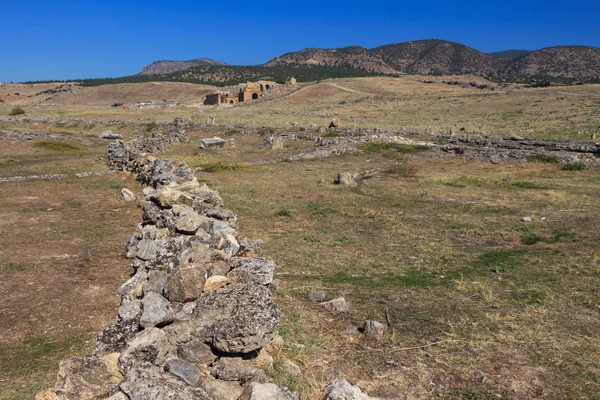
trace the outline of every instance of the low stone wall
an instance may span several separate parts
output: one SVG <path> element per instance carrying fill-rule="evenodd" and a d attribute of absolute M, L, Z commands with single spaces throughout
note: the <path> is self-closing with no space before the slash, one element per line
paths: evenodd
<path fill-rule="evenodd" d="M 262 256 L 258 248 L 240 236 L 236 228 L 236 215 L 225 207 L 219 194 L 198 182 L 191 169 L 183 163 L 145 155 L 140 151 L 164 142 L 162 137 L 127 142 L 119 141 L 109 144 L 108 161 L 111 168 L 133 173 L 145 187 L 142 192 L 143 221 L 127 240 L 127 256 L 132 259 L 134 275 L 118 289 L 121 299 L 116 323 L 100 333 L 93 353 L 85 357 L 77 357 L 61 362 L 55 387 L 38 394 L 36 399 L 103 399 L 119 400 L 132 399 L 298 399 L 298 395 L 267 381 L 266 373 L 259 366 L 272 366 L 272 358 L 269 353 L 281 346 L 282 340 L 277 334 L 280 312 L 270 295 L 275 264 Z"/>

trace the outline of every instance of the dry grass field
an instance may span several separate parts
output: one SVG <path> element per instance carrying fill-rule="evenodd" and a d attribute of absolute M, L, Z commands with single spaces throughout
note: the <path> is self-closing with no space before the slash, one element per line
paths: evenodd
<path fill-rule="evenodd" d="M 0 274 L 1 304 L 0 313 L 0 399 L 30 399 L 37 390 L 53 383 L 59 360 L 90 351 L 95 333 L 115 319 L 118 298 L 115 290 L 130 274 L 123 242 L 141 218 L 136 205 L 121 200 L 120 188 L 140 189 L 126 173 L 77 178 L 76 173 L 108 170 L 100 159 L 108 144 L 97 137 L 106 128 L 129 137 L 143 130 L 127 122 L 168 122 L 179 116 L 201 122 L 212 114 L 223 127 L 190 129 L 191 143 L 172 145 L 164 157 L 177 158 L 194 167 L 212 166 L 215 172 L 199 171 L 196 176 L 221 194 L 227 206 L 236 212 L 241 234 L 264 241 L 263 251 L 276 262 L 279 285 L 275 298 L 284 315 L 280 330 L 287 344 L 277 357 L 271 377 L 311 400 L 335 377 L 345 377 L 374 396 L 389 399 L 600 399 L 600 211 L 598 170 L 568 171 L 553 163 L 480 163 L 433 150 L 407 154 L 391 150 L 350 154 L 319 159 L 248 166 L 243 164 L 282 158 L 314 146 L 310 141 L 290 141 L 283 150 L 263 150 L 260 127 L 272 127 L 276 132 L 291 131 L 290 124 L 326 126 L 333 117 L 339 117 L 343 127 L 372 127 L 440 132 L 464 127 L 466 132 L 564 139 L 586 139 L 600 126 L 600 87 L 594 85 L 535 89 L 508 87 L 492 91 L 418 82 L 432 77 L 339 79 L 306 86 L 285 98 L 224 108 L 184 106 L 201 101 L 179 94 L 183 106 L 161 110 L 115 109 L 94 103 L 38 105 L 22 102 L 26 114 L 15 121 L 0 121 L 0 129 L 53 132 L 75 147 L 36 145 L 40 140 L 13 142 L 0 139 L 0 177 L 62 173 L 67 179 L 0 183 Z M 308 300 L 307 293 L 323 289 L 330 298 L 343 296 L 350 302 L 350 313 L 335 314 Z M 356 188 L 332 184 L 339 171 L 361 172 L 385 167 L 388 171 L 360 181 Z M 237 139 L 235 149 L 199 150 L 199 139 L 217 134 Z M 356 331 L 367 318 L 387 324 L 387 333 L 379 339 L 368 338 Z M 37 117 L 98 119 L 84 129 L 34 121 Z M 287 358 L 302 367 L 302 376 L 293 376 L 284 366 Z M 105 126 L 98 120 L 119 119 L 124 124 Z M 3 104 L 0 113 L 7 115 L 14 104 Z M 445 77 L 470 82 L 474 77 Z"/>

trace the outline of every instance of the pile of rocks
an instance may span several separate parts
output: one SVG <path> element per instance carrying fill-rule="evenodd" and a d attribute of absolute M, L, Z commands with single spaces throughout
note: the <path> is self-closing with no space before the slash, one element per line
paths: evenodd
<path fill-rule="evenodd" d="M 298 399 L 298 395 L 267 381 L 266 375 L 256 360 L 273 359 L 270 355 L 283 342 L 277 334 L 280 312 L 270 295 L 275 263 L 258 255 L 256 246 L 241 237 L 236 228 L 236 215 L 225 207 L 219 194 L 198 182 L 191 169 L 183 163 L 144 155 L 139 150 L 139 141 L 110 143 L 108 161 L 111 168 L 132 172 L 146 186 L 142 192 L 143 221 L 127 241 L 126 248 L 136 273 L 118 289 L 121 299 L 116 323 L 99 333 L 94 353 L 83 358 L 77 357 L 61 362 L 57 381 L 54 388 L 38 394 L 37 399 L 85 399 L 108 398 L 112 400 L 139 399 Z"/>

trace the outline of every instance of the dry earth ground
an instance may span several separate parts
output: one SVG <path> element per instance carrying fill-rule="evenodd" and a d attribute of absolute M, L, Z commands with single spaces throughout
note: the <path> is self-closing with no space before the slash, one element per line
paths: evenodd
<path fill-rule="evenodd" d="M 309 141 L 293 141 L 280 151 L 260 150 L 263 138 L 257 134 L 241 135 L 242 125 L 285 127 L 291 122 L 326 124 L 335 115 L 347 125 L 439 130 L 464 126 L 470 131 L 583 139 L 598 123 L 599 96 L 598 85 L 540 89 L 504 89 L 496 93 L 439 84 L 422 84 L 414 77 L 398 79 L 376 78 L 339 80 L 310 86 L 284 99 L 229 108 L 146 110 L 25 105 L 26 118 L 38 116 L 168 121 L 178 116 L 202 120 L 208 113 L 230 127 L 191 130 L 192 143 L 172 146 L 167 156 L 182 159 L 195 167 L 213 166 L 218 172 L 198 172 L 198 177 L 220 192 L 227 206 L 239 214 L 240 231 L 249 237 L 263 239 L 265 253 L 277 263 L 280 288 L 276 298 L 285 315 L 280 330 L 289 345 L 277 357 L 272 377 L 301 392 L 304 399 L 315 399 L 322 386 L 336 377 L 345 376 L 372 394 L 386 398 L 525 399 L 596 399 L 600 390 L 600 296 L 598 170 L 564 171 L 560 165 L 539 163 L 489 164 L 436 153 L 365 152 L 317 160 L 245 167 L 241 163 L 281 158 L 311 146 Z M 43 130 L 63 133 L 66 141 L 85 150 L 64 153 L 33 146 L 31 142 L 0 143 L 0 177 L 59 172 L 69 174 L 68 180 L 0 183 L 2 208 L 0 253 L 2 280 L 0 399 L 25 399 L 52 381 L 60 359 L 89 351 L 96 331 L 113 320 L 118 302 L 115 290 L 130 273 L 122 244 L 141 217 L 135 205 L 120 200 L 120 187 L 138 188 L 129 176 L 119 174 L 76 179 L 74 172 L 106 170 L 98 160 L 107 145 L 95 138 L 106 127 L 99 124 L 84 130 L 24 122 L 2 122 L 0 129 Z M 344 296 L 351 304 L 348 314 L 333 314 L 305 298 L 313 290 L 325 290 L 331 297 Z M 353 188 L 331 184 L 338 171 L 361 172 L 379 167 L 392 167 Z M 198 139 L 216 134 L 237 138 L 237 149 L 199 151 Z M 389 330 L 382 339 L 368 339 L 354 331 L 367 318 L 389 323 Z M 303 377 L 293 377 L 283 367 L 286 358 L 301 366 Z M 126 123 L 109 128 L 129 137 L 136 132 Z M 520 222 L 523 216 L 533 216 L 533 223 Z M 375 95 L 359 94 L 338 87 Z"/>

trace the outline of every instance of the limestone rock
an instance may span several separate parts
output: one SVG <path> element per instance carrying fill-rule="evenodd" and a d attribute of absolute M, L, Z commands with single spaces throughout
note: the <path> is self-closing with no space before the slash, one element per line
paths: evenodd
<path fill-rule="evenodd" d="M 108 139 L 112 140 L 119 139 L 123 139 L 123 137 L 121 134 L 115 133 L 109 130 L 101 133 L 100 137 L 103 139 Z"/>
<path fill-rule="evenodd" d="M 214 137 L 212 138 L 202 139 L 200 143 L 200 148 L 203 149 L 212 149 L 221 148 L 225 147 L 226 141 L 218 137 Z"/>
<path fill-rule="evenodd" d="M 165 364 L 164 368 L 165 372 L 168 372 L 182 380 L 190 385 L 196 386 L 199 380 L 200 376 L 200 371 L 195 366 L 195 365 L 180 359 L 169 359 Z"/>
<path fill-rule="evenodd" d="M 191 206 L 193 203 L 193 198 L 189 195 L 185 193 L 178 190 L 167 187 L 165 187 L 158 193 L 157 200 L 159 205 L 163 208 L 170 208 L 176 204 L 181 204 Z"/>
<path fill-rule="evenodd" d="M 212 400 L 239 400 L 243 390 L 237 382 L 224 381 L 216 379 L 211 376 L 201 377 L 199 386 L 206 391 Z"/>
<path fill-rule="evenodd" d="M 371 397 L 365 394 L 356 386 L 351 384 L 345 380 L 334 380 L 330 385 L 325 388 L 324 393 L 324 400 L 379 400 L 379 399 Z"/>
<path fill-rule="evenodd" d="M 135 300 L 136 301 L 131 301 L 121 305 L 118 310 L 118 318 L 125 321 L 132 320 L 138 320 L 141 316 L 141 301 Z"/>
<path fill-rule="evenodd" d="M 166 334 L 163 330 L 156 328 L 149 328 L 142 331 L 133 338 L 126 346 L 119 358 L 118 364 L 120 370 L 126 373 L 134 368 L 143 364 L 151 364 L 157 366 L 163 364 L 169 351 L 172 350 Z"/>
<path fill-rule="evenodd" d="M 206 232 L 210 231 L 212 227 L 212 222 L 209 218 L 205 217 L 194 212 L 192 213 L 188 213 L 180 218 L 176 223 L 176 227 L 177 231 L 186 234 L 193 234 L 200 229 Z"/>
<path fill-rule="evenodd" d="M 333 182 L 336 184 L 343 185 L 356 186 L 357 184 L 355 180 L 354 175 L 348 172 L 341 172 L 343 173 L 339 173 L 337 179 Z"/>
<path fill-rule="evenodd" d="M 363 327 L 363 332 L 366 336 L 371 337 L 380 337 L 384 335 L 385 333 L 385 327 L 383 324 L 376 321 L 370 320 L 366 320 Z"/>
<path fill-rule="evenodd" d="M 119 352 L 125 347 L 127 342 L 137 334 L 140 331 L 139 320 L 122 320 L 98 333 L 95 350 L 99 352 Z"/>
<path fill-rule="evenodd" d="M 209 277 L 206 281 L 204 287 L 204 292 L 208 292 L 213 291 L 222 287 L 230 283 L 230 279 L 228 277 L 220 275 L 216 275 Z"/>
<path fill-rule="evenodd" d="M 320 304 L 324 307 L 329 310 L 339 312 L 348 312 L 349 310 L 349 306 L 346 300 L 342 297 L 340 297 Z"/>
<path fill-rule="evenodd" d="M 284 363 L 284 368 L 287 374 L 291 376 L 298 377 L 302 376 L 302 372 L 300 367 L 296 364 L 290 360 L 285 360 Z"/>
<path fill-rule="evenodd" d="M 122 188 L 121 193 L 124 200 L 129 201 L 135 201 L 136 199 L 136 197 L 134 193 L 130 190 L 126 188 Z"/>
<path fill-rule="evenodd" d="M 61 400 L 56 394 L 54 390 L 55 389 L 46 389 L 35 394 L 34 400 Z"/>
<path fill-rule="evenodd" d="M 251 275 L 253 283 L 262 285 L 266 285 L 272 282 L 275 265 L 273 261 L 265 258 L 241 258 L 234 265 L 234 269 L 248 271 Z"/>
<path fill-rule="evenodd" d="M 239 357 L 223 357 L 211 368 L 211 374 L 216 378 L 228 381 L 246 381 L 251 379 L 256 373 L 257 369 L 251 360 L 245 360 Z"/>
<path fill-rule="evenodd" d="M 203 342 L 197 339 L 195 339 L 183 344 L 178 345 L 178 356 L 182 359 L 191 363 L 198 364 L 205 364 L 207 365 L 212 363 L 216 360 L 217 356 L 214 354 L 209 346 Z"/>
<path fill-rule="evenodd" d="M 272 383 L 260 383 L 252 382 L 245 388 L 239 400 L 299 400 L 299 397 L 297 393 L 293 393 L 286 388 L 284 388 Z"/>
<path fill-rule="evenodd" d="M 267 370 L 269 370 L 273 369 L 274 360 L 270 353 L 263 347 L 256 358 L 254 359 L 254 363 L 260 368 Z"/>
<path fill-rule="evenodd" d="M 129 400 L 129 399 L 124 393 L 120 392 L 118 392 L 109 397 L 108 400 Z"/>
<path fill-rule="evenodd" d="M 276 333 L 280 317 L 280 311 L 269 296 L 268 290 L 263 286 L 243 284 L 233 284 L 207 293 L 203 293 L 197 301 L 190 322 L 197 336 L 213 347 L 225 353 L 247 353 L 258 349 L 270 342 Z"/>
<path fill-rule="evenodd" d="M 217 247 L 220 250 L 222 250 L 231 257 L 235 256 L 239 250 L 240 246 L 237 240 L 233 235 L 229 234 L 225 234 L 221 239 Z"/>
<path fill-rule="evenodd" d="M 223 207 L 223 201 L 219 194 L 215 191 L 211 189 L 205 184 L 204 184 L 197 189 L 197 190 L 193 192 L 194 199 L 193 203 L 194 207 L 197 211 L 202 211 L 207 205 L 213 207 Z"/>
<path fill-rule="evenodd" d="M 169 274 L 165 287 L 165 294 L 171 302 L 188 302 L 197 299 L 203 291 L 207 276 L 206 272 L 203 268 L 190 266 L 179 268 Z"/>
<path fill-rule="evenodd" d="M 309 293 L 307 297 L 309 301 L 314 302 L 322 302 L 326 300 L 327 298 L 327 294 L 323 291 L 317 291 Z"/>
<path fill-rule="evenodd" d="M 174 316 L 174 314 L 169 301 L 159 294 L 155 292 L 148 292 L 142 301 L 142 314 L 140 321 L 141 326 L 145 328 L 163 325 L 172 321 Z"/>
<path fill-rule="evenodd" d="M 159 368 L 146 365 L 131 372 L 127 378 L 127 380 L 119 385 L 122 392 L 126 394 L 128 399 L 133 400 L 147 400 L 151 399 L 160 400 L 212 400 L 203 389 L 196 387 L 192 387 L 172 375 L 168 373 L 162 372 Z"/>
<path fill-rule="evenodd" d="M 64 398 L 76 400 L 84 400 L 108 397 L 109 393 L 116 387 L 123 378 L 117 367 L 117 361 L 118 354 L 111 354 L 100 357 L 94 355 L 81 358 L 77 357 L 60 362 L 57 383 L 55 387 L 55 392 L 59 398 Z"/>

